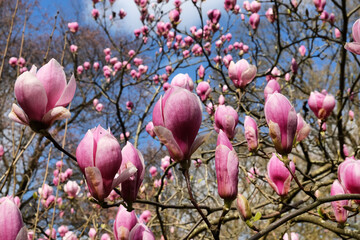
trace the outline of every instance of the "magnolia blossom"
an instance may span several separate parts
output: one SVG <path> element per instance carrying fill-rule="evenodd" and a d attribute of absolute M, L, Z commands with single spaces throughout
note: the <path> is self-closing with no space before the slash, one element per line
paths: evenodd
<path fill-rule="evenodd" d="M 354 42 L 346 43 L 344 47 L 349 51 L 355 54 L 360 55 L 360 19 L 358 19 L 353 25 L 352 30 L 352 34 Z"/>
<path fill-rule="evenodd" d="M 65 74 L 62 67 L 55 59 L 51 59 L 49 62 L 38 70 L 34 65 L 29 72 L 25 72 L 19 76 L 15 83 L 15 95 L 19 105 L 13 104 L 9 117 L 14 121 L 24 125 L 29 125 L 34 131 L 38 132 L 41 130 L 49 128 L 55 120 L 70 118 L 70 111 L 66 107 L 71 101 L 75 93 L 76 87 L 76 83 L 73 75 L 67 85 Z"/>

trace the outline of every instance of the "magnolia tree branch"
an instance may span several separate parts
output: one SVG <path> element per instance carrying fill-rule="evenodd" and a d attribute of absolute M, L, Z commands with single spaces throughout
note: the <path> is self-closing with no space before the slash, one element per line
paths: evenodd
<path fill-rule="evenodd" d="M 324 203 L 336 201 L 341 200 L 349 200 L 351 199 L 356 200 L 360 200 L 360 194 L 343 194 L 341 195 L 337 195 L 324 198 L 318 199 L 313 203 L 309 205 L 294 211 L 290 213 L 282 218 L 271 224 L 265 229 L 262 230 L 256 234 L 252 236 L 249 240 L 254 240 L 259 239 L 263 236 L 274 230 L 290 220 L 315 208 Z"/>

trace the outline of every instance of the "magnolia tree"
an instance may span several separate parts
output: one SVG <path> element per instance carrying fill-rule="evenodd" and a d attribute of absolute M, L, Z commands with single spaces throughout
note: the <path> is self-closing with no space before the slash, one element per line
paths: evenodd
<path fill-rule="evenodd" d="M 360 4 L 355 1 L 317 0 L 310 1 L 284 0 L 259 1 L 213 0 L 133 0 L 124 5 L 115 0 L 86 0 L 73 12 L 58 10 L 54 18 L 41 14 L 44 1 L 0 1 L 2 17 L 0 42 L 2 53 L 0 73 L 1 85 L 0 157 L 0 237 L 5 240 L 34 239 L 330 239 L 360 239 L 358 219 L 360 196 L 359 124 L 360 38 Z M 130 14 L 121 5 L 138 9 L 140 27 L 127 32 Z M 194 25 L 187 24 L 189 16 Z"/>

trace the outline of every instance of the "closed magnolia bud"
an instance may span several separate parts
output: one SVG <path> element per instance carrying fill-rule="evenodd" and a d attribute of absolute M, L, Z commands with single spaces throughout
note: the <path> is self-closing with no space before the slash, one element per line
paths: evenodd
<path fill-rule="evenodd" d="M 244 126 L 245 130 L 245 137 L 248 144 L 248 150 L 251 151 L 256 150 L 258 146 L 258 129 L 257 124 L 255 120 L 249 116 L 245 116 Z"/>
<path fill-rule="evenodd" d="M 225 199 L 225 204 L 230 204 L 236 198 L 238 191 L 238 164 L 239 166 L 237 154 L 231 144 L 231 143 L 225 133 L 221 130 L 220 130 L 217 141 L 217 145 L 215 153 L 215 167 L 217 179 L 218 188 L 218 192 L 221 198 Z"/>
<path fill-rule="evenodd" d="M 301 56 L 305 56 L 306 52 L 306 47 L 303 45 L 301 45 L 298 50 Z"/>
<path fill-rule="evenodd" d="M 113 228 L 115 240 L 128 240 L 130 232 L 132 229 L 138 222 L 137 218 L 135 214 L 134 210 L 130 212 L 127 211 L 126 208 L 121 205 L 120 204 L 118 212 L 115 219 Z"/>
<path fill-rule="evenodd" d="M 219 105 L 215 113 L 215 122 L 214 126 L 215 130 L 219 133 L 221 129 L 226 134 L 229 139 L 231 139 L 235 136 L 236 132 L 236 127 L 238 123 L 238 114 L 231 106 Z"/>
<path fill-rule="evenodd" d="M 302 117 L 300 113 L 298 113 L 297 116 L 297 122 L 296 137 L 296 141 L 299 142 L 305 139 L 309 134 L 311 129 L 309 123 L 308 125 Z"/>
<path fill-rule="evenodd" d="M 128 141 L 126 145 L 121 151 L 122 157 L 122 161 L 121 166 L 119 170 L 119 174 L 124 171 L 130 166 L 136 166 L 137 171 L 132 177 L 124 181 L 121 185 L 121 195 L 125 202 L 129 204 L 136 200 L 137 195 L 141 184 L 144 178 L 145 169 L 144 160 L 142 154 Z"/>
<path fill-rule="evenodd" d="M 200 67 L 198 69 L 198 74 L 201 79 L 203 79 L 205 74 L 205 69 L 201 64 Z M 193 39 L 191 38 L 190 38 L 191 40 Z"/>
<path fill-rule="evenodd" d="M 245 221 L 248 220 L 252 218 L 252 214 L 250 206 L 248 201 L 243 195 L 239 193 L 237 196 L 236 202 L 236 206 L 240 214 L 240 216 L 244 222 Z"/>
<path fill-rule="evenodd" d="M 251 65 L 244 59 L 239 60 L 236 64 L 232 61 L 230 63 L 228 70 L 229 76 L 233 83 L 234 83 L 235 87 L 244 89 L 255 77 L 256 75 L 257 69 L 255 65 Z"/>
<path fill-rule="evenodd" d="M 176 86 L 172 86 L 156 104 L 153 111 L 153 117 L 154 131 L 161 142 L 168 148 L 170 155 L 174 160 L 179 162 L 185 160 L 189 160 L 192 153 L 196 150 L 199 145 L 195 139 L 200 127 L 202 119 L 202 109 L 200 100 L 197 96 L 186 89 Z"/>
<path fill-rule="evenodd" d="M 267 167 L 268 176 L 266 178 L 270 185 L 275 191 L 279 196 L 286 196 L 290 188 L 290 184 L 293 177 L 286 167 L 284 163 L 280 160 L 277 157 L 275 153 L 274 152 L 272 157 L 269 161 Z M 290 169 L 291 169 L 294 174 L 295 172 L 295 166 L 293 162 L 290 162 Z"/>
<path fill-rule="evenodd" d="M 249 19 L 249 23 L 251 26 L 253 30 L 257 29 L 258 26 L 260 22 L 260 15 L 258 13 L 255 13 L 251 14 L 251 15 Z"/>
<path fill-rule="evenodd" d="M 275 148 L 278 153 L 287 155 L 287 154 L 291 153 L 293 143 L 296 132 L 297 126 L 297 116 L 294 108 L 291 104 L 289 100 L 283 95 L 279 93 L 274 93 L 269 96 L 264 108 L 266 120 L 269 127 L 269 133 L 275 146 Z"/>
<path fill-rule="evenodd" d="M 347 219 L 347 210 L 344 209 L 343 206 L 348 206 L 349 200 L 340 200 L 338 201 L 332 201 L 331 203 L 335 216 L 336 221 L 339 223 L 345 223 Z M 335 180 L 332 185 L 331 188 L 331 196 L 344 194 L 346 193 L 343 187 L 339 182 L 338 180 Z"/>
<path fill-rule="evenodd" d="M 328 94 L 326 90 L 323 90 L 320 94 L 318 91 L 312 92 L 311 93 L 308 102 L 308 104 L 310 108 L 314 113 L 318 119 L 322 120 L 326 120 L 326 119 L 332 112 L 335 106 L 335 99 L 332 95 Z"/>
<path fill-rule="evenodd" d="M 154 138 L 156 137 L 156 135 L 154 131 L 154 126 L 152 121 L 150 122 L 146 125 L 146 128 L 145 128 L 149 135 Z"/>
<path fill-rule="evenodd" d="M 100 125 L 93 129 L 89 130 L 81 141 L 77 148 L 76 153 L 77 160 L 81 171 L 82 171 L 85 176 L 88 186 L 90 192 L 93 197 L 102 202 L 110 193 L 112 189 L 133 175 L 136 170 L 133 166 L 125 171 L 122 172 L 116 180 L 114 178 L 118 171 L 122 162 L 121 149 L 120 145 L 110 131 L 103 129 Z"/>
<path fill-rule="evenodd" d="M 201 100 L 202 101 L 206 101 L 210 94 L 212 89 L 211 88 L 209 83 L 205 81 L 203 81 L 199 83 L 196 89 L 196 91 Z"/>
<path fill-rule="evenodd" d="M 70 31 L 71 32 L 75 33 L 77 32 L 79 28 L 79 24 L 76 22 L 70 22 L 69 24 L 68 22 L 68 27 Z"/>
<path fill-rule="evenodd" d="M 326 0 L 313 0 L 313 2 L 318 12 L 322 12 L 323 11 L 326 4 Z"/>
<path fill-rule="evenodd" d="M 74 198 L 79 194 L 80 190 L 81 190 L 79 185 L 74 181 L 68 181 L 64 186 L 64 192 L 66 192 L 67 193 L 69 198 Z"/>
<path fill-rule="evenodd" d="M 16 239 L 23 240 L 27 239 L 27 232 L 26 227 L 23 222 L 20 210 L 19 209 L 15 204 L 13 201 L 6 197 L 4 197 L 0 199 L 0 235 L 2 240 L 14 240 Z"/>

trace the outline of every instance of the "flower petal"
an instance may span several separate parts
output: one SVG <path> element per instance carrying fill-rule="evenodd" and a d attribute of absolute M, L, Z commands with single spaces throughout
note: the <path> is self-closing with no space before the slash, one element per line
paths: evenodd
<path fill-rule="evenodd" d="M 72 100 L 74 96 L 76 89 L 76 83 L 74 75 L 72 75 L 68 84 L 65 88 L 60 98 L 57 102 L 55 106 L 64 106 L 64 107 L 68 105 Z"/>
<path fill-rule="evenodd" d="M 94 167 L 89 167 L 85 168 L 85 175 L 89 190 L 92 196 L 100 201 L 101 201 L 106 197 L 104 193 L 104 189 L 102 176 L 100 171 L 98 168 Z"/>
<path fill-rule="evenodd" d="M 55 107 L 46 113 L 41 121 L 50 127 L 56 119 L 57 120 L 58 120 L 70 118 L 71 114 L 69 110 L 63 107 Z"/>
<path fill-rule="evenodd" d="M 174 138 L 172 132 L 166 128 L 159 126 L 154 127 L 154 129 L 156 135 L 159 139 L 161 143 L 165 145 L 168 149 L 171 157 L 176 161 L 180 161 L 183 160 L 184 156 L 182 151 Z"/>
<path fill-rule="evenodd" d="M 15 95 L 20 106 L 24 111 L 27 115 L 30 120 L 41 121 L 45 113 L 47 102 L 47 96 L 43 84 L 38 80 L 36 76 L 29 72 L 25 72 L 19 76 L 15 83 Z"/>
<path fill-rule="evenodd" d="M 29 121 L 27 116 L 25 112 L 19 107 L 15 104 L 13 103 L 11 111 L 8 116 L 10 119 L 21 124 L 25 125 L 29 125 Z"/>
<path fill-rule="evenodd" d="M 62 67 L 55 59 L 51 59 L 48 63 L 39 69 L 36 75 L 37 78 L 42 82 L 45 89 L 48 100 L 46 110 L 46 112 L 55 107 L 55 105 L 60 98 L 66 86 L 66 77 Z"/>

